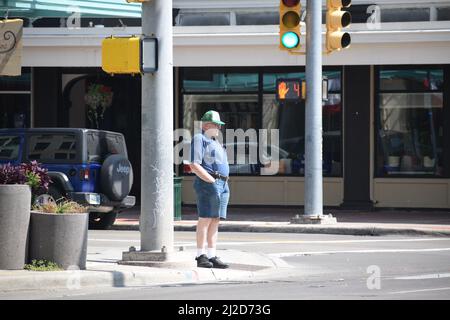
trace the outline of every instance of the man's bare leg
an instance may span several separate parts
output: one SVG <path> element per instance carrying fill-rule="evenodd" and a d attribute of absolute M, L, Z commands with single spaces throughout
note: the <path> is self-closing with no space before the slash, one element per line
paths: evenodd
<path fill-rule="evenodd" d="M 199 218 L 197 224 L 196 232 L 197 248 L 197 257 L 201 255 L 202 254 L 206 254 L 205 247 L 206 242 L 207 244 L 207 237 L 210 224 L 213 219 L 209 218 Z"/>
<path fill-rule="evenodd" d="M 209 258 L 215 257 L 216 255 L 216 248 L 218 236 L 218 229 L 220 221 L 220 218 L 212 218 L 207 231 L 208 257 Z"/>

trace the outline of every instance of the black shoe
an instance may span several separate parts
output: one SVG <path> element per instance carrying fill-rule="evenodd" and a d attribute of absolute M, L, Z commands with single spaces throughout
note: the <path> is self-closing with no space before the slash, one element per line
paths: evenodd
<path fill-rule="evenodd" d="M 204 254 L 203 254 L 195 258 L 196 262 L 197 260 L 197 267 L 206 268 L 211 268 L 213 267 L 213 263 L 209 261 L 206 255 Z"/>
<path fill-rule="evenodd" d="M 216 257 L 211 258 L 208 260 L 212 263 L 212 267 L 215 268 L 225 269 L 229 267 L 229 265 L 223 262 L 216 256 Z"/>

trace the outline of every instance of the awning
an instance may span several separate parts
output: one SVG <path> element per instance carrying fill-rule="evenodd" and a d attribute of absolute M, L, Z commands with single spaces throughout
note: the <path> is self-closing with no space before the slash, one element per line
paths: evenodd
<path fill-rule="evenodd" d="M 141 4 L 137 3 L 128 3 L 124 0 L 88 0 L 90 1 L 77 0 L 0 0 L 0 14 L 6 15 L 7 11 L 9 16 L 32 17 L 67 17 L 73 14 L 74 12 L 79 13 L 81 18 L 86 17 L 116 17 L 141 18 Z"/>

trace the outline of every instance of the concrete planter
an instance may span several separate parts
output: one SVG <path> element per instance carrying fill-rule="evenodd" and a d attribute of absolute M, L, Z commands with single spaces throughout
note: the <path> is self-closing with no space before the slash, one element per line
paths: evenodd
<path fill-rule="evenodd" d="M 29 185 L 0 185 L 0 269 L 7 270 L 16 270 L 23 269 L 26 261 L 27 245 L 30 218 L 31 192 Z"/>
<path fill-rule="evenodd" d="M 74 269 L 77 267 L 82 270 L 86 269 L 87 244 L 88 238 L 88 213 L 62 214 L 44 213 L 33 211 L 31 213 L 29 263 L 33 260 L 47 260 L 56 263 L 66 269 Z"/>

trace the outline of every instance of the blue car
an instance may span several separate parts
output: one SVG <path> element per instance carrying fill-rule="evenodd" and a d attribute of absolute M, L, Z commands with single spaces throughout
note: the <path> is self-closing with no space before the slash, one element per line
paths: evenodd
<path fill-rule="evenodd" d="M 91 229 L 108 229 L 114 222 L 119 211 L 135 206 L 135 197 L 129 195 L 133 181 L 133 172 L 131 164 L 128 159 L 124 136 L 119 133 L 100 130 L 76 128 L 34 128 L 30 129 L 0 129 L 0 165 L 8 163 L 18 164 L 35 160 L 48 169 L 52 182 L 47 193 L 54 199 L 68 198 L 88 207 L 90 214 L 89 225 Z"/>

